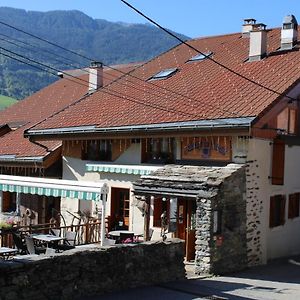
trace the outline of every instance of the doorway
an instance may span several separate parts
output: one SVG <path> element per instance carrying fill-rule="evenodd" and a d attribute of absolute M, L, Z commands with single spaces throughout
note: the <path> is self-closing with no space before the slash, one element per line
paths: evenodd
<path fill-rule="evenodd" d="M 112 188 L 111 191 L 111 211 L 110 226 L 109 230 L 119 229 L 123 229 L 127 230 L 129 227 L 129 209 L 130 211 L 129 189 L 119 188 Z"/>
<path fill-rule="evenodd" d="M 190 261 L 195 259 L 195 239 L 196 217 L 196 200 L 190 200 L 184 199 L 180 198 L 182 199 L 178 199 L 177 214 L 177 237 L 185 241 L 185 249 L 186 261 Z"/>

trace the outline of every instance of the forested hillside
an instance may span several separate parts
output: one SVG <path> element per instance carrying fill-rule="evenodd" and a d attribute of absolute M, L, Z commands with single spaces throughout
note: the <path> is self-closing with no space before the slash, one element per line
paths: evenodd
<path fill-rule="evenodd" d="M 113 64 L 142 61 L 147 60 L 179 43 L 155 27 L 145 24 L 134 24 L 116 23 L 93 19 L 79 11 L 68 11 L 36 12 L 0 7 L 0 21 L 4 22 L 18 28 L 53 42 L 87 57 L 85 58 L 74 55 L 10 28 L 0 23 L 0 94 L 20 99 L 25 97 L 54 81 L 56 77 L 37 68 L 43 68 L 36 64 L 36 68 L 19 62 L 16 59 L 32 64 L 32 62 L 12 53 L 13 52 L 36 61 L 51 65 L 55 69 L 68 69 L 88 66 L 90 61 L 86 58 L 101 61 L 106 64 Z M 179 35 L 182 39 L 186 37 Z M 50 71 L 56 73 L 54 69 Z"/>

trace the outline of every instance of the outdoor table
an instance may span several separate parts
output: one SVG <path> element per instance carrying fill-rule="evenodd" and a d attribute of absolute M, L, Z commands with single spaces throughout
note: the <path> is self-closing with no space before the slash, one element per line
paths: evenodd
<path fill-rule="evenodd" d="M 43 242 L 49 243 L 52 242 L 56 242 L 60 241 L 64 239 L 63 237 L 59 237 L 54 235 L 48 234 L 34 234 L 33 233 L 32 238 Z"/>
<path fill-rule="evenodd" d="M 66 238 L 56 236 L 51 234 L 34 234 L 33 233 L 32 238 L 46 244 L 48 249 L 49 245 L 50 244 L 56 244 L 60 241 L 65 239 Z"/>
<path fill-rule="evenodd" d="M 18 249 L 14 249 L 6 247 L 0 247 L 0 258 L 7 259 L 11 256 L 12 256 L 18 253 Z"/>

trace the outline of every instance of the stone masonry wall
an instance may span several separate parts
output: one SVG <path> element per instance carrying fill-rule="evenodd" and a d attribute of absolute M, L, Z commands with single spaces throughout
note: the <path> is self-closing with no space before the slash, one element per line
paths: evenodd
<path fill-rule="evenodd" d="M 246 183 L 245 168 L 241 168 L 225 179 L 223 183 L 211 194 L 211 198 L 198 198 L 197 204 L 196 259 L 196 273 L 201 274 L 213 273 L 214 274 L 222 274 L 240 270 L 247 267 L 246 230 Z M 215 210 L 221 212 L 221 223 L 219 232 L 214 233 L 214 223 L 213 214 Z"/>
<path fill-rule="evenodd" d="M 102 247 L 89 248 L 81 251 L 77 249 L 66 251 L 49 258 L 40 256 L 30 261 L 0 261 L 0 300 L 21 300 L 29 299 L 33 300 L 56 299 L 74 299 L 121 289 L 153 284 L 185 278 L 185 273 L 183 260 L 184 254 L 183 241 L 176 239 L 169 239 L 168 241 L 150 242 L 129 245 L 119 245 L 111 247 Z"/>

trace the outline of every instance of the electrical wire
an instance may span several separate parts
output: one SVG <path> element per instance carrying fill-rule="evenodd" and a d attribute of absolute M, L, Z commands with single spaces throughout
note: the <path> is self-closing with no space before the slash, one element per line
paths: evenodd
<path fill-rule="evenodd" d="M 253 84 L 257 85 L 257 86 L 275 94 L 276 94 L 283 97 L 283 94 L 279 92 L 249 78 L 230 68 L 222 63 L 219 62 L 209 55 L 206 54 L 202 52 L 179 37 L 167 29 L 163 27 L 158 23 L 143 13 L 125 0 L 119 0 L 137 13 L 150 22 L 166 33 L 179 41 L 183 44 L 187 46 L 191 49 L 202 55 L 206 58 L 210 60 L 219 66 L 239 77 L 252 83 Z M 284 95 L 285 96 L 289 99 L 294 101 L 298 101 L 298 99 L 296 99 L 287 95 Z"/>
<path fill-rule="evenodd" d="M 54 43 L 25 31 L 2 21 L 0 21 L 0 24 L 4 25 L 8 27 L 23 33 L 30 36 L 47 43 L 53 46 L 56 46 L 61 49 L 71 53 L 77 55 L 90 61 L 94 60 L 73 51 Z M 160 86 L 148 81 L 148 84 L 150 84 L 164 90 L 185 98 L 190 100 L 199 102 L 198 99 L 191 98 L 186 95 L 179 93 L 167 88 L 163 87 Z M 123 72 L 120 70 L 102 63 L 105 66 L 111 69 L 119 72 L 123 74 L 124 76 L 127 75 L 139 80 L 140 80 L 144 83 L 146 82 L 142 79 L 138 77 L 131 74 L 131 71 L 127 72 L 128 73 Z M 236 113 L 237 112 L 229 111 L 227 110 L 211 104 L 209 103 L 205 103 L 212 108 L 217 109 L 220 111 L 228 113 L 231 115 L 237 115 L 235 116 L 240 117 L 242 116 Z M 206 56 L 208 55 L 203 54 Z"/>
<path fill-rule="evenodd" d="M 191 117 L 196 117 L 199 115 L 193 114 L 191 114 L 183 111 L 172 109 L 159 105 L 158 105 L 147 103 L 142 102 L 135 98 L 131 96 L 125 95 L 119 92 L 108 89 L 105 86 L 101 88 L 101 92 L 120 98 L 124 100 L 127 100 L 134 103 L 145 106 L 160 110 L 166 112 L 177 114 L 187 115 Z M 15 53 L 0 46 L 0 50 L 3 50 L 18 56 L 24 59 L 28 60 L 32 63 L 34 63 L 58 72 L 60 72 L 68 76 L 64 79 L 66 79 L 76 83 L 79 84 L 86 86 L 89 82 L 85 80 L 72 75 L 67 73 L 68 72 L 61 71 L 57 69 L 39 62 L 37 62 L 26 57 Z M 0 54 L 8 57 L 17 61 L 36 68 L 43 71 L 47 72 L 53 75 L 58 76 L 57 73 L 52 72 L 46 69 L 44 69 L 35 65 L 33 65 L 11 56 L 3 53 Z M 70 77 L 80 81 L 80 82 L 73 80 L 71 80 L 68 77 Z M 69 105 L 59 111 L 60 112 L 69 107 Z M 73 105 L 79 102 L 80 101 L 75 102 L 71 104 Z M 84 99 L 80 99 L 81 102 Z M 85 84 L 81 83 L 84 82 Z"/>

